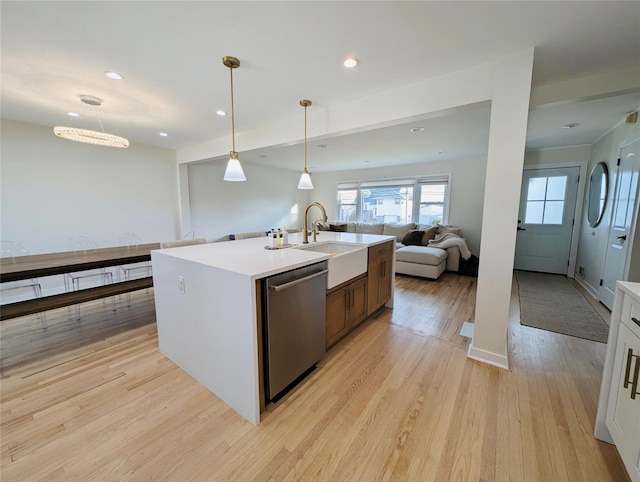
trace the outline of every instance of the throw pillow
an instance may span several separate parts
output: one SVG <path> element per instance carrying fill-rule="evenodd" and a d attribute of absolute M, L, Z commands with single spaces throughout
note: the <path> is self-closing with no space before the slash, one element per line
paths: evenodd
<path fill-rule="evenodd" d="M 400 224 L 395 224 L 385 223 L 383 229 L 383 235 L 389 235 L 396 236 L 397 242 L 401 242 L 405 235 L 412 229 L 416 229 L 416 223 Z"/>
<path fill-rule="evenodd" d="M 424 230 L 424 234 L 422 238 L 422 243 L 420 244 L 427 246 L 429 242 L 429 241 L 434 239 L 438 231 L 438 226 L 432 226 Z"/>
<path fill-rule="evenodd" d="M 345 223 L 330 223 L 330 230 L 336 232 L 346 232 L 347 230 L 347 224 Z"/>
<path fill-rule="evenodd" d="M 412 245 L 422 245 L 422 239 L 425 231 L 417 230 L 410 230 L 404 237 L 401 243 L 407 246 Z"/>
<path fill-rule="evenodd" d="M 439 225 L 438 224 L 437 229 L 438 227 L 437 234 L 453 234 L 459 237 L 463 236 L 462 235 L 461 228 L 456 227 L 449 225 Z"/>

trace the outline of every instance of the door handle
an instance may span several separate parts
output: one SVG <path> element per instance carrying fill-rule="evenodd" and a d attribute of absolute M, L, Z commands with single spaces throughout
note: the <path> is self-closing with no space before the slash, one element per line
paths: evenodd
<path fill-rule="evenodd" d="M 517 229 L 517 231 L 526 231 L 526 229 L 524 228 L 522 228 L 518 226 Z"/>
<path fill-rule="evenodd" d="M 626 235 L 618 236 L 617 235 L 617 239 L 619 239 L 623 241 L 625 241 L 627 239 L 627 235 L 625 234 Z"/>

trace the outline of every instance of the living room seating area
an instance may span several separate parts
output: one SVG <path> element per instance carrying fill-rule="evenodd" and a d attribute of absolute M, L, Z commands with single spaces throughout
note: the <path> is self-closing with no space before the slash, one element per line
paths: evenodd
<path fill-rule="evenodd" d="M 460 259 L 469 259 L 471 255 L 460 228 L 446 225 L 424 225 L 413 223 L 402 224 L 386 223 L 379 223 L 371 224 L 352 222 L 331 222 L 318 225 L 321 230 L 383 235 L 391 235 L 396 237 L 396 263 L 395 272 L 415 276 L 437 280 L 444 271 L 458 272 L 460 268 Z"/>

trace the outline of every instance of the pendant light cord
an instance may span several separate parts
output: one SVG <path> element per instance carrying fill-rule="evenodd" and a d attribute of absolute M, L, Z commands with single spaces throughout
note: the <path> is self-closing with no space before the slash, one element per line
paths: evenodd
<path fill-rule="evenodd" d="M 229 67 L 230 73 L 231 95 L 231 105 L 232 127 L 232 149 L 234 153 L 235 151 L 235 128 L 234 105 L 234 101 L 233 78 L 233 68 Z"/>
<path fill-rule="evenodd" d="M 304 138 L 304 167 L 306 173 L 307 167 L 307 107 L 305 104 L 304 108 L 305 116 Z"/>

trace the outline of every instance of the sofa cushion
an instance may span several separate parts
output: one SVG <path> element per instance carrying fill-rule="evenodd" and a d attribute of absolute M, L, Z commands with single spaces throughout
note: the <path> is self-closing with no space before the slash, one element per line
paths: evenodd
<path fill-rule="evenodd" d="M 347 232 L 347 224 L 345 223 L 329 223 L 330 231 L 339 232 Z"/>
<path fill-rule="evenodd" d="M 422 245 L 422 241 L 424 233 L 424 231 L 418 230 L 410 230 L 403 238 L 401 241 L 402 245 L 409 246 Z"/>
<path fill-rule="evenodd" d="M 401 261 L 420 264 L 434 265 L 438 265 L 444 261 L 445 261 L 448 255 L 447 251 L 442 249 L 423 246 L 406 246 L 396 251 L 396 260 Z"/>
<path fill-rule="evenodd" d="M 389 235 L 396 236 L 397 241 L 401 242 L 405 235 L 411 230 L 416 228 L 416 223 L 400 224 L 389 224 L 385 223 L 383 229 L 383 235 Z"/>
<path fill-rule="evenodd" d="M 384 224 L 382 223 L 376 224 L 372 224 L 356 223 L 356 233 L 368 234 L 383 235 Z"/>

